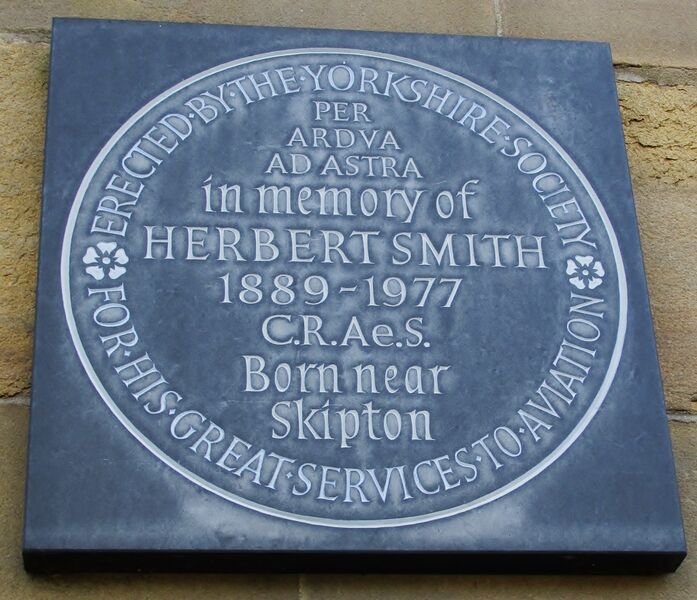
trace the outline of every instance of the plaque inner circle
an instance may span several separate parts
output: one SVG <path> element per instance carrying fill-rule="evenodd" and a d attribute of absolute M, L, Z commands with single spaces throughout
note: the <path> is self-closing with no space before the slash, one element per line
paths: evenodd
<path fill-rule="evenodd" d="M 149 451 L 196 486 L 255 511 L 310 524 L 366 528 L 407 525 L 455 515 L 489 503 L 526 484 L 565 453 L 583 433 L 607 395 L 621 357 L 627 310 L 625 273 L 617 240 L 600 198 L 567 151 L 524 112 L 470 79 L 409 58 L 362 50 L 318 48 L 272 52 L 217 65 L 166 90 L 135 113 L 103 147 L 84 176 L 70 211 L 61 258 L 62 297 L 72 342 L 90 380 L 114 416 Z"/>

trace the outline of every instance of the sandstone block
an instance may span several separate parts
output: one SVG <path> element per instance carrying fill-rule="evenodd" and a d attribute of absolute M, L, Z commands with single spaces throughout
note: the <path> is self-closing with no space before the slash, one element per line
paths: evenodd
<path fill-rule="evenodd" d="M 282 0 L 259 2 L 252 0 L 132 0 L 128 1 L 110 0 L 95 2 L 88 0 L 42 0 L 27 2 L 20 0 L 9 0 L 0 15 L 0 30 L 21 32 L 49 30 L 52 16 L 96 18 L 162 20 L 192 22 L 225 23 L 306 27 L 343 28 L 491 35 L 496 31 L 493 3 L 489 0 L 472 0 L 465 3 L 459 3 L 446 0 L 434 0 L 427 3 L 415 0 L 375 2 L 368 0 L 345 2 L 337 0 L 298 0 L 290 3 Z"/>
<path fill-rule="evenodd" d="M 694 134 L 697 129 L 697 86 L 660 86 L 652 84 L 619 83 L 618 90 L 630 165 L 633 179 L 655 179 L 676 185 L 697 179 L 697 138 Z"/>
<path fill-rule="evenodd" d="M 2 278 L 0 289 L 0 396 L 8 396 L 27 390 L 30 378 L 31 348 L 31 333 L 33 326 L 36 258 L 43 157 L 43 136 L 47 80 L 48 46 L 44 44 L 13 43 L 0 45 L 0 138 L 3 144 L 3 159 L 0 165 L 0 207 L 3 217 L 0 227 L 0 271 Z"/>
<path fill-rule="evenodd" d="M 657 182 L 635 181 L 634 190 L 648 282 L 659 356 L 668 409 L 697 412 L 697 371 L 694 366 L 697 352 L 697 243 L 697 183 L 689 186 L 671 186 Z"/>
<path fill-rule="evenodd" d="M 570 2 L 563 0 L 500 0 L 503 35 L 525 37 L 606 41 L 611 43 L 614 60 L 619 63 L 671 66 L 697 67 L 697 38 L 694 34 L 697 24 L 697 4 L 691 0 L 588 0 L 581 2 Z"/>

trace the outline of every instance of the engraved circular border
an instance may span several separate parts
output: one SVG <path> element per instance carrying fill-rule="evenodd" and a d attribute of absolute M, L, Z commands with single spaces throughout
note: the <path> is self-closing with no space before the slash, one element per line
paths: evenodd
<path fill-rule="evenodd" d="M 213 67 L 186 79 L 157 96 L 128 119 L 109 140 L 91 164 L 81 183 L 70 211 L 63 240 L 61 259 L 61 288 L 65 314 L 73 343 L 83 366 L 93 385 L 114 415 L 135 438 L 160 460 L 193 483 L 227 500 L 260 513 L 308 524 L 340 528 L 369 528 L 396 527 L 428 522 L 463 513 L 491 502 L 517 489 L 535 477 L 559 458 L 578 438 L 598 411 L 614 379 L 622 354 L 627 322 L 627 287 L 624 266 L 616 235 L 603 206 L 587 178 L 566 151 L 545 131 L 530 118 L 504 99 L 464 77 L 419 61 L 391 54 L 357 49 L 329 48 L 301 48 L 259 54 L 232 61 Z M 224 70 L 277 57 L 307 55 L 348 55 L 382 59 L 426 70 L 474 89 L 514 114 L 535 131 L 553 148 L 578 178 L 593 202 L 609 237 L 617 270 L 619 293 L 619 320 L 616 340 L 606 374 L 596 396 L 583 416 L 565 439 L 539 463 L 509 483 L 475 500 L 447 509 L 421 515 L 388 519 L 342 520 L 303 515 L 272 508 L 240 497 L 209 482 L 178 463 L 149 440 L 121 411 L 101 382 L 88 358 L 78 332 L 72 309 L 70 293 L 70 253 L 75 224 L 86 192 L 94 174 L 114 146 L 133 126 L 153 108 L 169 97 L 192 84 Z"/>

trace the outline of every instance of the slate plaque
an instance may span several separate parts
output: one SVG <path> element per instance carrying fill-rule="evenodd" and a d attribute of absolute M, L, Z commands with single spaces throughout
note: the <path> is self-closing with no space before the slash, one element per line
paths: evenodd
<path fill-rule="evenodd" d="M 56 20 L 53 28 L 24 552 L 27 569 L 555 571 L 663 571 L 675 569 L 686 552 L 609 48 L 602 44 L 423 35 L 68 20 Z"/>

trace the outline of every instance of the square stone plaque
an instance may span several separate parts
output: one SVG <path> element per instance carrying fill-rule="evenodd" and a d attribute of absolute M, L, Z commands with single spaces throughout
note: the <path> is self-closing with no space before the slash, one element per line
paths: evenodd
<path fill-rule="evenodd" d="M 56 20 L 52 40 L 24 550 L 29 570 L 283 570 L 651 572 L 674 570 L 685 555 L 685 544 L 609 46 L 603 44 L 404 34 L 71 20 Z"/>

